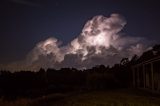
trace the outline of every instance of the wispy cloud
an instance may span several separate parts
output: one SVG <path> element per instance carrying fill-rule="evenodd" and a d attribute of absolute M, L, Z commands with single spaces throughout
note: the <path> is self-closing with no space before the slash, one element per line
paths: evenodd
<path fill-rule="evenodd" d="M 40 5 L 40 4 L 26 0 L 12 0 L 10 1 L 16 3 L 28 6 L 39 7 Z"/>

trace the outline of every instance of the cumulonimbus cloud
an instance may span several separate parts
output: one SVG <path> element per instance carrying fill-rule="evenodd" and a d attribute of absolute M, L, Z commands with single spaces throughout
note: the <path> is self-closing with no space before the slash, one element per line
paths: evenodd
<path fill-rule="evenodd" d="M 141 55 L 149 46 L 147 42 L 147 39 L 141 37 L 137 37 L 129 36 L 121 32 L 121 31 L 127 23 L 124 17 L 118 14 L 111 14 L 111 16 L 107 17 L 100 15 L 94 17 L 85 24 L 80 35 L 76 38 L 72 40 L 69 44 L 65 46 L 61 46 L 61 41 L 58 41 L 56 38 L 52 37 L 47 39 L 47 40 L 39 42 L 28 55 L 25 61 L 25 65 L 22 65 L 22 66 L 33 69 L 37 69 L 41 67 L 46 68 L 50 67 L 53 68 L 71 67 L 80 68 L 89 68 L 95 65 L 100 64 L 108 65 L 112 65 L 119 62 L 123 57 L 131 58 L 134 54 Z"/>

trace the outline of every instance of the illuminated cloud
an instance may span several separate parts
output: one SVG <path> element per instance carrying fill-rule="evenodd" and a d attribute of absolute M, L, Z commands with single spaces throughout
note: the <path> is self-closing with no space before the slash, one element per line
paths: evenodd
<path fill-rule="evenodd" d="M 26 60 L 25 61 L 26 67 L 29 67 L 35 69 L 42 67 L 46 68 L 50 67 L 55 68 L 69 67 L 82 68 L 89 68 L 95 65 L 100 64 L 108 65 L 112 65 L 119 62 L 123 57 L 131 58 L 134 54 L 141 55 L 144 51 L 148 49 L 148 43 L 146 39 L 145 38 L 137 37 L 132 37 L 121 33 L 121 31 L 126 24 L 126 21 L 124 17 L 118 14 L 113 14 L 109 17 L 106 17 L 101 15 L 97 16 L 94 17 L 85 24 L 80 35 L 72 41 L 67 45 L 65 46 L 61 46 L 61 42 L 57 40 L 57 39 L 53 37 L 49 38 L 46 40 L 38 43 L 28 55 Z"/>
<path fill-rule="evenodd" d="M 126 22 L 123 17 L 118 14 L 113 14 L 108 18 L 109 17 L 100 16 L 102 15 L 93 17 L 93 19 L 89 20 L 85 25 L 80 36 L 71 42 L 72 49 L 72 53 L 79 53 L 79 50 L 81 50 L 81 52 L 83 55 L 83 59 L 85 59 L 89 53 L 90 52 L 90 48 L 95 49 L 94 55 L 95 54 L 101 54 L 102 50 L 102 48 L 105 49 L 109 49 L 111 45 L 112 47 L 114 44 L 113 42 L 117 40 L 119 36 L 118 37 L 118 32 L 120 32 L 126 23 Z"/>
<path fill-rule="evenodd" d="M 52 55 L 54 57 L 54 61 L 56 62 L 60 62 L 62 61 L 64 57 L 62 53 L 61 52 L 61 48 L 59 48 L 60 42 L 59 43 L 57 39 L 52 37 L 53 38 L 49 38 L 46 40 L 38 43 L 35 48 L 31 51 L 28 57 L 29 61 L 33 62 L 38 60 L 40 56 L 45 56 Z"/>

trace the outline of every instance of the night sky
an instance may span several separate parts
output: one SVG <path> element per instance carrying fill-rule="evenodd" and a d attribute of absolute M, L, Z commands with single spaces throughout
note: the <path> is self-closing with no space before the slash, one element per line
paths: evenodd
<path fill-rule="evenodd" d="M 0 7 L 0 63 L 7 63 L 23 59 L 28 53 L 38 42 L 46 39 L 49 37 L 54 37 L 62 41 L 64 45 L 70 42 L 80 34 L 83 27 L 87 20 L 91 19 L 93 16 L 100 15 L 108 16 L 113 13 L 117 13 L 122 15 L 127 19 L 127 24 L 123 30 L 126 33 L 131 36 L 139 36 L 147 38 L 151 40 L 156 40 L 158 43 L 160 40 L 160 10 L 159 3 L 153 0 L 146 0 L 146 2 L 134 1 L 126 0 L 128 1 L 120 0 L 1 0 Z"/>

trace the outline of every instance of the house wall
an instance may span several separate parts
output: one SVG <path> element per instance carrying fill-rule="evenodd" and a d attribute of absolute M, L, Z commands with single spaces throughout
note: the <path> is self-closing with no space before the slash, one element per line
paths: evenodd
<path fill-rule="evenodd" d="M 132 68 L 133 70 L 132 69 L 133 75 L 133 86 L 136 88 L 142 88 L 154 91 L 156 91 L 160 92 L 160 59 L 155 59 L 157 60 L 151 60 L 153 61 L 146 62 L 136 65 Z"/>

